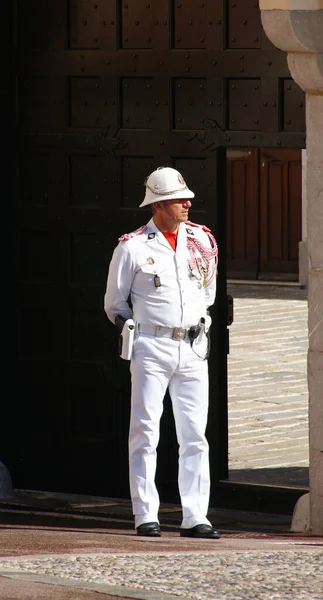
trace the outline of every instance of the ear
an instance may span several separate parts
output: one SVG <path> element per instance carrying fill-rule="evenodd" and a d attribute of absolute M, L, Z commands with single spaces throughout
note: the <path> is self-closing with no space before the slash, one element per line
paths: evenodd
<path fill-rule="evenodd" d="M 162 202 L 157 202 L 153 203 L 154 208 L 156 212 L 158 211 L 159 213 L 162 209 Z"/>

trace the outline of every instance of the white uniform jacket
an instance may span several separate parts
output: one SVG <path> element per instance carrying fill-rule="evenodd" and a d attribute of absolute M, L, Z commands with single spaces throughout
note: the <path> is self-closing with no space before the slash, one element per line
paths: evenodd
<path fill-rule="evenodd" d="M 192 254 L 188 246 L 188 238 L 195 238 L 207 248 L 211 248 L 211 243 L 206 232 L 202 227 L 182 222 L 179 227 L 176 252 L 174 252 L 167 240 L 151 218 L 144 231 L 126 236 L 126 241 L 121 241 L 114 251 L 110 265 L 104 302 L 104 309 L 113 324 L 118 314 L 127 319 L 132 317 L 136 323 L 159 326 L 188 328 L 197 324 L 201 317 L 205 317 L 207 308 L 214 303 L 216 290 L 216 280 L 215 257 L 211 258 L 212 276 L 205 286 L 200 271 L 192 263 Z M 156 287 L 156 275 L 160 281 L 160 285 Z M 127 303 L 130 296 L 132 307 Z"/>

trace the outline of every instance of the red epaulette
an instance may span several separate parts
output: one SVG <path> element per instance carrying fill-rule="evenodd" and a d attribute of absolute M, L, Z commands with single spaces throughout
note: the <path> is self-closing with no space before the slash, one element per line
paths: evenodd
<path fill-rule="evenodd" d="M 205 232 L 211 232 L 211 230 L 207 227 L 204 225 L 197 224 L 189 221 L 184 224 L 189 225 L 191 225 L 189 226 L 200 228 Z"/>
<path fill-rule="evenodd" d="M 141 234 L 146 231 L 147 227 L 146 225 L 145 225 L 128 234 L 125 234 L 118 238 L 118 241 L 121 242 L 127 241 L 132 238 Z"/>

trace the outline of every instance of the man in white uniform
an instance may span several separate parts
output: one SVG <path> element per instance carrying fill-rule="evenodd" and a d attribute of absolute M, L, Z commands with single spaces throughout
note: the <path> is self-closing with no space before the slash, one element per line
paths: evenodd
<path fill-rule="evenodd" d="M 159 498 L 155 483 L 156 451 L 159 440 L 159 427 L 165 393 L 168 387 L 172 403 L 179 449 L 179 468 L 178 479 L 183 515 L 180 531 L 180 536 L 216 539 L 220 537 L 207 518 L 210 488 L 208 446 L 205 436 L 208 407 L 208 368 L 207 359 L 208 341 L 207 330 L 211 320 L 206 311 L 214 302 L 216 290 L 217 245 L 209 229 L 188 221 L 188 213 L 194 193 L 189 190 L 180 173 L 173 168 L 158 168 L 145 180 L 146 194 L 140 207 L 151 205 L 153 216 L 147 225 L 120 238 L 110 263 L 105 300 L 105 310 L 112 323 L 133 319 L 135 326 L 130 368 L 132 383 L 129 452 L 130 486 L 135 526 L 138 535 L 160 536 L 160 527 L 158 518 Z"/>

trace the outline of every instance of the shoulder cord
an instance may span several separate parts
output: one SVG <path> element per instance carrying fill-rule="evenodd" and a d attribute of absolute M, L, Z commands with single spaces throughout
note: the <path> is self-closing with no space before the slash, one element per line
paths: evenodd
<path fill-rule="evenodd" d="M 207 271 L 205 279 L 206 281 L 206 285 L 211 281 L 215 274 L 217 269 L 218 259 L 218 249 L 216 241 L 212 234 L 210 232 L 206 232 L 211 244 L 211 248 L 206 246 L 199 240 L 195 238 L 187 237 L 187 244 L 192 256 L 195 263 L 198 259 L 197 252 L 198 251 L 205 261 L 206 265 Z M 211 259 L 215 259 L 214 261 Z"/>

